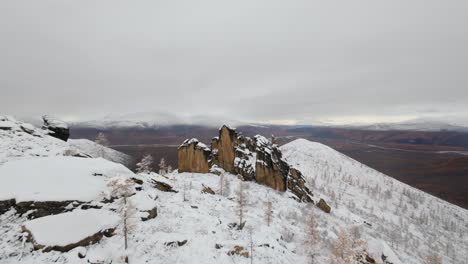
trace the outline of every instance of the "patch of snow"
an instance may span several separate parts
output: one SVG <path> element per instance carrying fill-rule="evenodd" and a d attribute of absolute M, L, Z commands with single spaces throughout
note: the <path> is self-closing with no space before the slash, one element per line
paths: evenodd
<path fill-rule="evenodd" d="M 96 159 L 71 157 L 62 157 L 52 157 L 25 159 L 9 161 L 0 166 L 0 200 L 16 199 L 17 202 L 26 201 L 59 201 L 70 200 L 89 201 L 97 198 L 106 187 L 106 178 L 116 176 L 135 175 L 130 170 L 120 164 L 114 163 L 101 158 Z"/>
<path fill-rule="evenodd" d="M 114 228 L 117 226 L 119 219 L 118 215 L 110 211 L 98 209 L 90 209 L 88 210 L 75 210 L 70 212 L 38 218 L 24 223 L 24 226 L 31 232 L 36 243 L 45 246 L 64 246 L 76 243 L 90 236 L 107 229 Z"/>

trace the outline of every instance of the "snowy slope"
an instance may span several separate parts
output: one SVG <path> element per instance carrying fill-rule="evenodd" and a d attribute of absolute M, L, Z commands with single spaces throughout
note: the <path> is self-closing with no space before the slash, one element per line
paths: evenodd
<path fill-rule="evenodd" d="M 111 177 L 129 175 L 133 175 L 133 173 L 123 165 L 111 162 L 101 158 L 95 159 L 90 158 L 64 157 L 56 156 L 58 157 L 45 157 L 16 160 L 9 161 L 0 166 L 0 201 L 5 200 L 14 199 L 18 202 L 31 201 L 70 201 L 74 200 L 83 201 L 90 201 L 99 198 L 101 194 L 106 188 L 106 179 Z"/>
<path fill-rule="evenodd" d="M 126 166 L 131 166 L 133 161 L 131 156 L 127 155 L 123 153 L 107 147 L 98 144 L 94 142 L 87 139 L 69 139 L 68 144 L 70 147 L 75 148 L 85 153 L 94 158 L 101 157 L 114 162 L 123 164 Z"/>
<path fill-rule="evenodd" d="M 311 190 L 331 203 L 333 214 L 337 217 L 345 220 L 350 223 L 370 223 L 365 230 L 370 236 L 384 240 L 405 263 L 422 263 L 422 257 L 429 252 L 435 251 L 444 256 L 444 263 L 466 263 L 468 248 L 468 211 L 395 180 L 364 165 L 322 144 L 308 141 L 304 139 L 298 139 L 281 147 L 285 159 L 304 174 Z"/>
<path fill-rule="evenodd" d="M 304 173 L 316 200 L 323 198 L 332 206 L 331 214 L 324 213 L 315 206 L 294 200 L 289 192 L 279 192 L 253 182 L 244 182 L 247 199 L 244 218 L 246 226 L 242 231 L 229 226 L 238 221 L 237 191 L 241 182 L 235 175 L 225 174 L 230 188 L 224 188 L 224 195 L 219 195 L 220 177 L 213 174 L 180 173 L 174 172 L 164 177 L 154 173 L 135 175 L 121 167 L 108 176 L 134 177 L 143 182 L 135 187 L 136 193 L 129 200 L 140 211 L 134 219 L 134 228 L 129 237 L 129 247 L 130 263 L 250 263 L 250 259 L 240 256 L 227 254 L 237 246 L 241 246 L 250 253 L 250 227 L 252 231 L 254 263 L 309 263 L 310 250 L 306 246 L 306 219 L 311 210 L 317 217 L 321 246 L 316 251 L 316 263 L 329 263 L 333 245 L 341 230 L 358 230 L 361 238 L 366 241 L 369 254 L 382 264 L 382 254 L 394 264 L 405 263 L 411 264 L 422 263 L 427 254 L 435 251 L 442 255 L 445 263 L 466 263 L 468 216 L 467 211 L 412 188 L 363 165 L 323 145 L 303 140 L 297 140 L 281 147 L 284 157 L 294 166 Z M 111 263 L 122 263 L 123 241 L 121 229 L 117 229 L 117 236 L 103 238 L 99 243 L 63 253 L 58 251 L 44 252 L 32 250 L 32 244 L 21 241 L 21 226 L 29 223 L 25 217 L 16 215 L 15 209 L 0 215 L 0 263 Z M 75 170 L 67 164 L 66 159 L 81 159 L 63 157 L 51 158 L 49 163 L 40 162 L 43 158 L 30 157 L 19 160 L 15 157 L 8 157 L 6 162 L 0 166 L 0 170 L 13 177 L 19 177 L 18 182 L 30 182 L 32 177 L 45 177 L 53 171 L 57 174 L 65 174 Z M 64 215 L 39 221 L 47 230 L 34 230 L 48 241 L 71 241 L 77 238 L 63 236 L 63 232 L 49 228 Z M 111 202 L 102 200 L 107 191 L 101 188 L 101 196 L 92 191 L 92 204 L 104 213 L 118 209 L 118 200 Z M 77 187 L 87 185 L 86 175 L 95 171 L 105 173 L 106 168 L 120 165 L 105 161 L 91 165 L 94 169 L 81 174 L 83 182 L 75 183 Z M 29 162 L 51 167 L 51 172 L 35 170 L 37 174 L 22 173 L 28 165 L 9 167 L 18 162 Z M 273 218 L 269 227 L 265 222 L 266 201 L 272 201 Z M 155 188 L 155 180 L 171 185 L 177 192 L 165 192 Z M 156 206 L 158 210 L 156 218 L 144 222 L 139 219 Z M 76 232 L 81 236 L 94 227 L 76 222 Z M 3 188 L 1 192 L 13 195 L 25 191 Z M 206 185 L 215 191 L 214 195 L 202 192 Z M 65 180 L 57 188 L 74 187 Z M 53 194 L 56 188 L 50 188 L 47 194 Z M 111 178 L 101 177 L 105 183 Z M 32 186 L 30 195 L 36 195 Z M 79 259 L 78 253 L 87 255 Z"/>
<path fill-rule="evenodd" d="M 0 115 L 0 164 L 12 159 L 18 159 L 34 157 L 65 156 L 79 155 L 97 158 L 102 157 L 108 160 L 130 166 L 133 162 L 131 157 L 115 150 L 99 145 L 91 141 L 84 139 L 71 139 L 66 142 L 49 135 L 42 129 L 36 127 L 28 123 L 21 122 L 10 116 L 4 116 Z"/>

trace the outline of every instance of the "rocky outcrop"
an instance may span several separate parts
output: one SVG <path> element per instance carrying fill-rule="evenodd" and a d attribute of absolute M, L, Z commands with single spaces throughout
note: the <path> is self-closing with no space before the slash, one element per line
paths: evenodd
<path fill-rule="evenodd" d="M 59 214 L 73 209 L 85 203 L 77 201 L 25 201 L 17 203 L 15 199 L 9 199 L 11 200 L 0 201 L 0 214 L 3 214 L 11 209 L 15 209 L 17 214 L 22 215 L 27 214 L 27 219 L 33 219 L 46 216 L 51 215 Z"/>
<path fill-rule="evenodd" d="M 114 235 L 115 228 L 103 230 L 81 240 L 77 242 L 66 245 L 60 246 L 55 245 L 53 246 L 42 245 L 36 242 L 34 238 L 33 233 L 24 226 L 22 226 L 22 231 L 27 233 L 26 241 L 31 242 L 34 250 L 42 250 L 42 252 L 48 252 L 52 251 L 67 252 L 77 247 L 85 247 L 98 242 L 104 237 L 110 237 Z"/>
<path fill-rule="evenodd" d="M 64 122 L 55 118 L 46 115 L 42 117 L 44 123 L 43 125 L 43 129 L 47 130 L 47 131 L 49 135 L 55 137 L 64 141 L 67 141 L 70 135 L 70 131 L 68 125 Z"/>
<path fill-rule="evenodd" d="M 271 145 L 265 137 L 257 135 L 255 136 L 256 148 L 256 162 L 255 166 L 256 173 L 255 180 L 259 183 L 266 185 L 276 190 L 281 191 L 286 191 L 287 187 L 287 179 L 289 171 L 289 167 L 287 163 L 281 159 L 282 157 L 281 151 L 278 149 L 276 145 Z"/>
<path fill-rule="evenodd" d="M 297 196 L 297 201 L 312 202 L 312 194 L 309 189 L 305 186 L 305 180 L 301 173 L 296 169 L 291 168 L 288 163 L 283 160 L 281 151 L 276 144 L 272 144 L 268 139 L 258 134 L 253 138 L 245 137 L 229 126 L 224 125 L 220 128 L 218 137 L 213 138 L 211 144 L 211 151 L 204 145 L 198 147 L 199 142 L 195 139 L 187 140 L 179 147 L 179 172 L 199 172 L 204 173 L 210 171 L 221 171 L 221 170 L 242 176 L 243 180 L 250 181 L 255 181 L 279 191 L 285 191 L 288 189 Z"/>
<path fill-rule="evenodd" d="M 290 167 L 289 172 L 288 183 L 288 187 L 297 197 L 300 201 L 309 202 L 313 202 L 312 197 L 312 193 L 305 184 L 306 183 L 304 178 L 301 172 L 295 168 L 294 167 Z"/>
<path fill-rule="evenodd" d="M 317 207 L 318 207 L 323 211 L 327 213 L 330 213 L 331 212 L 331 208 L 323 199 L 319 199 L 321 200 L 317 203 Z"/>
<path fill-rule="evenodd" d="M 194 138 L 189 140 L 185 140 L 182 145 L 178 149 L 178 168 L 179 172 L 186 172 L 205 173 L 209 173 L 210 164 L 211 152 L 209 148 L 204 144 Z"/>
<path fill-rule="evenodd" d="M 213 138 L 211 148 L 212 146 L 213 158 L 213 163 L 221 167 L 228 172 L 235 173 L 234 166 L 235 152 L 235 148 L 237 145 L 237 132 L 233 128 L 223 125 L 219 131 L 219 137 Z"/>

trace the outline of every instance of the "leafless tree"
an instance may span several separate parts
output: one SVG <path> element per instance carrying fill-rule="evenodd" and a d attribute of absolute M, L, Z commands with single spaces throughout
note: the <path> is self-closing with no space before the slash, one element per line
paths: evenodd
<path fill-rule="evenodd" d="M 432 251 L 426 256 L 424 260 L 424 264 L 442 264 L 442 259 L 439 255 L 437 251 Z"/>
<path fill-rule="evenodd" d="M 269 196 L 267 202 L 265 202 L 265 219 L 267 223 L 267 224 L 269 227 L 272 220 L 273 214 L 272 206 L 272 202 Z"/>
<path fill-rule="evenodd" d="M 105 158 L 105 147 L 108 146 L 109 146 L 109 141 L 104 133 L 101 132 L 100 131 L 96 137 L 95 142 L 96 143 L 101 146 L 99 150 L 100 154 L 99 156 L 103 158 Z"/>
<path fill-rule="evenodd" d="M 239 227 L 241 230 L 244 224 L 243 223 L 244 214 L 246 209 L 245 208 L 247 201 L 245 190 L 245 186 L 243 182 L 241 181 L 240 180 L 237 192 L 237 199 L 238 209 L 239 223 Z"/>
<path fill-rule="evenodd" d="M 160 175 L 164 175 L 166 174 L 168 169 L 164 158 L 161 158 L 161 159 L 158 165 L 159 165 L 159 173 Z"/>
<path fill-rule="evenodd" d="M 148 154 L 144 156 L 140 162 L 136 164 L 136 169 L 137 173 L 149 173 L 152 171 L 153 157 L 149 154 Z"/>
<path fill-rule="evenodd" d="M 320 244 L 321 244 L 320 233 L 318 229 L 318 223 L 315 216 L 314 211 L 310 210 L 308 217 L 306 221 L 306 226 L 305 235 L 306 233 L 305 245 L 308 251 L 309 251 L 310 261 L 311 264 L 315 263 L 315 257 L 319 248 Z"/>
<path fill-rule="evenodd" d="M 125 262 L 129 263 L 127 252 L 128 248 L 128 234 L 135 229 L 136 225 L 135 216 L 137 211 L 135 207 L 132 202 L 128 199 L 134 192 L 134 184 L 132 180 L 128 178 L 124 177 L 117 177 L 110 180 L 107 185 L 111 188 L 110 196 L 114 198 L 119 198 L 118 211 L 121 217 L 122 223 L 121 225 L 124 238 L 125 258 Z"/>

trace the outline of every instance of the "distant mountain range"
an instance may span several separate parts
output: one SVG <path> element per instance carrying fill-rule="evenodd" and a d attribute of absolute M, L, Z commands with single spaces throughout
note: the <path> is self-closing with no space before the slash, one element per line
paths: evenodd
<path fill-rule="evenodd" d="M 190 125 L 214 127 L 218 127 L 225 123 L 237 126 L 255 126 L 262 127 L 269 126 L 268 124 L 247 122 L 233 119 L 229 119 L 219 116 L 198 115 L 194 116 L 180 116 L 175 114 L 160 112 L 141 112 L 137 113 L 109 115 L 99 119 L 75 122 L 71 123 L 71 127 L 88 128 L 154 128 L 165 127 L 173 125 Z M 401 122 L 388 123 L 358 124 L 344 124 L 344 125 L 325 123 L 317 123 L 306 125 L 289 125 L 292 127 L 302 127 L 306 126 L 321 127 L 332 127 L 352 129 L 379 131 L 451 131 L 468 132 L 468 127 L 450 122 L 432 119 L 424 119 L 420 118 Z"/>

